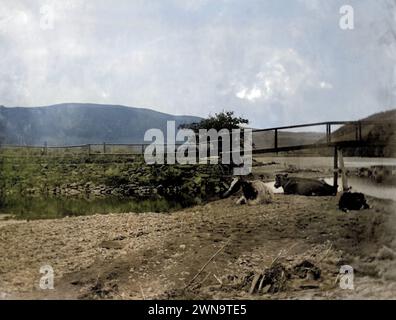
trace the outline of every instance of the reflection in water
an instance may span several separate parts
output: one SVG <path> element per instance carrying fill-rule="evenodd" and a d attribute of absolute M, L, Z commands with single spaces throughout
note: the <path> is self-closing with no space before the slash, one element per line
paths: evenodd
<path fill-rule="evenodd" d="M 14 215 L 18 218 L 28 219 L 53 218 L 61 218 L 67 216 L 72 216 L 96 214 L 131 212 L 167 212 L 173 210 L 180 209 L 180 205 L 175 202 L 171 202 L 164 199 L 150 200 L 139 200 L 127 198 L 108 197 L 104 198 L 91 198 L 91 199 L 76 197 L 36 197 L 14 196 L 3 199 L 0 209 L 0 214 L 9 214 Z"/>
<path fill-rule="evenodd" d="M 346 157 L 344 158 L 345 166 L 348 167 L 361 167 L 380 166 L 396 166 L 396 159 L 394 158 L 373 158 L 353 157 Z"/>
<path fill-rule="evenodd" d="M 353 177 L 348 177 L 348 186 L 352 187 L 351 191 L 356 192 L 361 192 L 367 195 L 382 199 L 388 199 L 396 201 L 396 186 L 394 185 L 383 184 L 377 183 L 372 180 L 367 178 L 359 177 L 351 176 Z M 324 180 L 329 184 L 333 184 L 333 178 L 328 178 Z M 342 187 L 341 184 L 341 178 L 339 181 L 339 190 L 340 192 Z"/>

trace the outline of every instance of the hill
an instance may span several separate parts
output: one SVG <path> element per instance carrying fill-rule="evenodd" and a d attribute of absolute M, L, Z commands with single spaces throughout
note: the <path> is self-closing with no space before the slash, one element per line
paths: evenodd
<path fill-rule="evenodd" d="M 386 111 L 374 114 L 366 118 L 360 120 L 362 124 L 361 136 L 363 141 L 366 142 L 368 147 L 363 147 L 352 150 L 346 150 L 346 155 L 353 156 L 385 156 L 387 157 L 396 155 L 396 138 L 395 134 L 396 124 L 396 109 Z M 356 127 L 353 125 L 345 125 L 332 133 L 332 141 L 339 141 L 354 140 L 356 136 Z M 369 147 L 373 144 L 379 145 L 376 147 Z"/>
<path fill-rule="evenodd" d="M 148 109 L 129 107 L 117 105 L 110 105 L 88 104 L 70 103 L 41 107 L 33 107 L 29 108 L 19 107 L 8 108 L 0 105 L 0 142 L 7 144 L 32 145 L 41 145 L 46 141 L 51 145 L 68 145 L 92 143 L 142 143 L 144 134 L 148 129 L 157 128 L 166 132 L 166 121 L 171 120 L 176 121 L 176 125 L 193 122 L 200 121 L 200 118 L 191 116 L 179 116 L 163 113 Z"/>

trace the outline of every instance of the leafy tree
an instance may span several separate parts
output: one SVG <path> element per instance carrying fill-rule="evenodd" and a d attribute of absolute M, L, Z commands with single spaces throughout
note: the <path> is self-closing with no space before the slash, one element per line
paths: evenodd
<path fill-rule="evenodd" d="M 223 112 L 217 113 L 213 116 L 209 115 L 209 117 L 198 122 L 189 124 L 183 124 L 178 127 L 184 129 L 191 129 L 195 132 L 197 132 L 201 129 L 214 129 L 219 131 L 222 129 L 226 129 L 230 130 L 240 128 L 244 124 L 248 124 L 250 120 L 234 116 L 234 111 L 221 111 Z"/>
<path fill-rule="evenodd" d="M 218 132 L 223 129 L 227 129 L 231 132 L 232 129 L 237 129 L 241 127 L 241 125 L 249 123 L 249 120 L 244 118 L 235 116 L 233 111 L 221 111 L 223 112 L 217 113 L 213 116 L 209 115 L 208 119 L 204 119 L 197 123 L 185 124 L 179 126 L 180 129 L 192 129 L 197 135 L 200 129 L 205 129 L 207 130 L 214 129 Z M 234 165 L 221 165 L 226 172 L 231 172 L 231 170 Z M 223 150 L 223 144 L 219 142 L 218 147 L 218 151 L 220 155 Z M 207 152 L 207 156 L 210 156 L 210 149 L 208 148 Z M 241 136 L 241 147 L 243 147 L 243 139 Z"/>

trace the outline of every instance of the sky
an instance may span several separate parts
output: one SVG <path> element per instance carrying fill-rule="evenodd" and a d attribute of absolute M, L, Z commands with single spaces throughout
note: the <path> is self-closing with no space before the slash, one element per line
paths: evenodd
<path fill-rule="evenodd" d="M 68 102 L 82 102 L 112 104 L 151 108 L 166 113 L 205 116 L 224 110 L 230 110 L 249 119 L 253 127 L 264 127 L 322 121 L 358 119 L 379 111 L 396 108 L 396 0 L 146 0 L 63 0 L 58 1 L 24 0 L 0 0 L 0 105 L 33 107 Z M 353 9 L 353 29 L 341 29 L 340 22 L 343 16 L 339 8 L 349 4 Z"/>

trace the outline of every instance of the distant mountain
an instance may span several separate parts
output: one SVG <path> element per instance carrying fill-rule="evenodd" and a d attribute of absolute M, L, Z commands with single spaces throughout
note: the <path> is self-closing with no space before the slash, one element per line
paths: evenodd
<path fill-rule="evenodd" d="M 186 116 L 177 116 L 159 112 L 149 109 L 129 107 L 117 105 L 109 105 L 68 103 L 42 107 L 33 107 L 29 108 L 19 107 L 8 108 L 0 105 L 0 142 L 7 144 L 32 145 L 42 145 L 46 140 L 49 145 L 69 145 L 93 143 L 139 143 L 143 142 L 145 131 L 152 128 L 162 129 L 166 134 L 166 122 L 173 119 L 178 127 L 180 124 L 201 121 L 200 117 Z"/>

